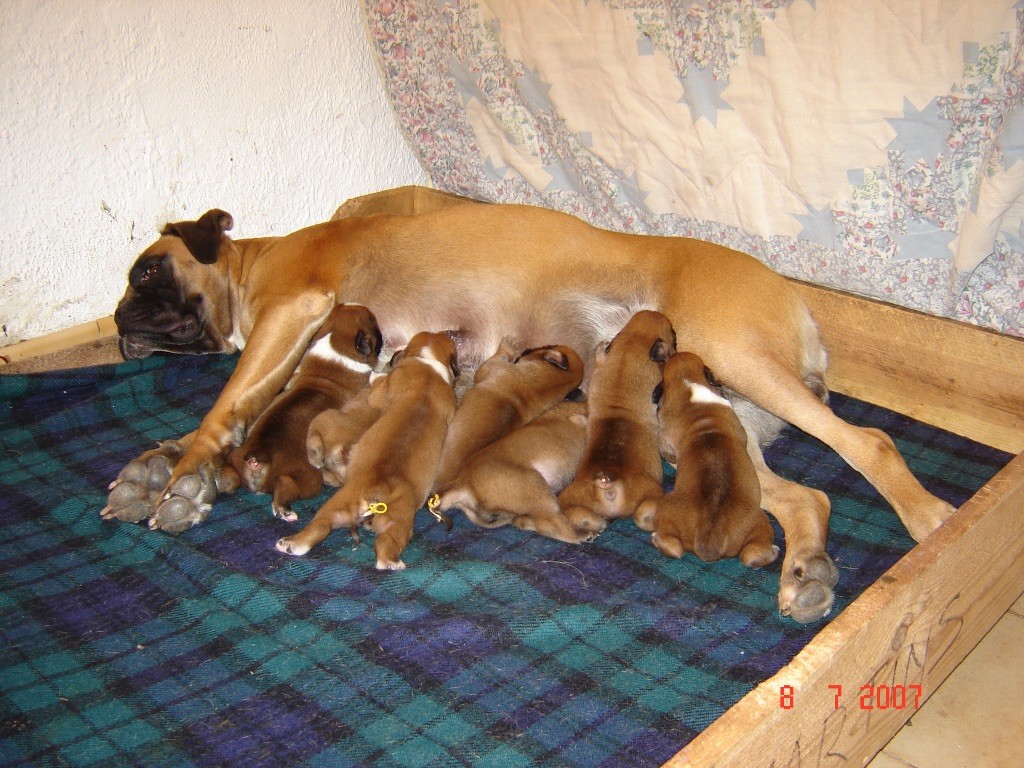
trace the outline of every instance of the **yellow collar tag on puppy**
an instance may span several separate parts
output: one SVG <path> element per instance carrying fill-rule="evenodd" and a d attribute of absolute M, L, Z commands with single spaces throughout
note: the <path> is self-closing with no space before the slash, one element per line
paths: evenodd
<path fill-rule="evenodd" d="M 388 508 L 387 504 L 383 502 L 368 503 L 366 513 L 373 515 L 386 513 Z"/>
<path fill-rule="evenodd" d="M 435 493 L 427 500 L 427 504 L 429 511 L 435 511 L 440 504 L 441 500 L 439 494 Z"/>

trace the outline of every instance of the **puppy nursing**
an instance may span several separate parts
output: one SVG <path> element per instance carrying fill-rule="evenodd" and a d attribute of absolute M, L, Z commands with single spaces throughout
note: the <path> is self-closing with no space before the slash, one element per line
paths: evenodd
<path fill-rule="evenodd" d="M 722 397 L 701 358 L 692 353 L 680 352 L 669 358 L 664 367 L 662 396 L 659 411 L 662 454 L 677 470 L 674 489 L 658 502 L 654 517 L 652 541 L 663 554 L 677 558 L 689 550 L 705 561 L 736 556 L 746 565 L 756 567 L 775 561 L 780 549 L 773 544 L 774 532 L 767 516 L 760 506 L 760 484 L 752 462 L 746 451 L 746 434 L 729 401 Z"/>
<path fill-rule="evenodd" d="M 609 345 L 599 348 L 588 392 L 589 407 L 586 452 L 574 480 L 559 496 L 561 508 L 574 527 L 599 533 L 610 519 L 631 516 L 643 530 L 652 530 L 655 507 L 662 494 L 662 463 L 658 448 L 657 423 L 653 395 L 662 378 L 661 366 L 675 350 L 675 335 L 668 318 L 659 312 L 641 311 L 634 315 Z"/>
<path fill-rule="evenodd" d="M 310 422 L 325 409 L 339 407 L 367 385 L 371 371 L 376 364 L 383 340 L 373 314 L 363 306 L 343 305 L 335 308 L 315 335 L 290 384 L 255 422 L 245 441 L 228 455 L 228 464 L 221 470 L 223 490 L 243 482 L 251 491 L 271 493 L 273 514 L 289 522 L 298 519 L 291 505 L 298 499 L 312 498 L 321 492 L 323 484 L 321 472 L 307 461 L 306 438 Z"/>
<path fill-rule="evenodd" d="M 576 352 L 566 346 L 550 346 L 526 350 L 517 356 L 507 340 L 476 371 L 473 385 L 462 398 L 446 438 L 435 488 L 442 494 L 470 457 L 478 451 L 548 410 L 581 384 L 584 373 L 584 363 Z"/>
<path fill-rule="evenodd" d="M 379 410 L 380 415 L 352 447 L 347 467 L 345 485 L 319 509 L 311 522 L 300 533 L 278 540 L 276 549 L 294 555 L 304 555 L 337 528 L 355 528 L 365 521 L 375 532 L 376 567 L 380 570 L 399 570 L 405 567 L 401 555 L 411 538 L 415 513 L 425 504 L 435 480 L 448 427 L 455 412 L 456 400 L 453 386 L 458 374 L 455 345 L 446 335 L 434 333 L 417 333 L 404 350 L 396 355 L 390 372 L 374 381 L 367 396 L 368 405 Z"/>

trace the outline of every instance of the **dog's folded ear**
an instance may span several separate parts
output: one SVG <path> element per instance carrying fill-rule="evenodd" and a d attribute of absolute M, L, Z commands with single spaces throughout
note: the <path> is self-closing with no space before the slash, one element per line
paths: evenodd
<path fill-rule="evenodd" d="M 550 349 L 543 354 L 542 359 L 546 362 L 562 370 L 568 370 L 568 357 L 562 351 L 555 349 Z"/>
<path fill-rule="evenodd" d="M 233 227 L 233 219 L 229 213 L 219 209 L 210 209 L 196 221 L 189 221 L 170 223 L 161 231 L 161 235 L 170 235 L 180 237 L 196 260 L 204 264 L 213 264 L 217 259 L 224 234 Z"/>
<path fill-rule="evenodd" d="M 649 356 L 651 360 L 660 363 L 664 363 L 669 357 L 672 354 L 673 350 L 669 343 L 659 337 L 654 343 L 651 348 Z"/>

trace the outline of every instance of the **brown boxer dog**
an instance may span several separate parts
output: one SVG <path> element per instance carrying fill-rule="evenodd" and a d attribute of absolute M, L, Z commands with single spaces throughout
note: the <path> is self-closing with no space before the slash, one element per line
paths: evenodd
<path fill-rule="evenodd" d="M 382 339 L 376 320 L 367 308 L 355 305 L 341 305 L 334 309 L 313 339 L 288 387 L 255 422 L 245 441 L 228 455 L 229 467 L 234 469 L 242 483 L 252 491 L 272 493 L 272 509 L 275 516 L 291 522 L 298 519 L 291 506 L 296 500 L 312 498 L 321 492 L 323 485 L 322 473 L 307 460 L 307 434 L 311 420 L 326 409 L 340 407 L 368 384 L 370 375 L 378 360 Z M 222 469 L 222 476 L 227 482 L 228 472 Z"/>
<path fill-rule="evenodd" d="M 723 395 L 701 358 L 689 352 L 681 352 L 671 356 L 664 366 L 663 385 L 658 413 L 662 454 L 677 470 L 674 489 L 658 502 L 651 541 L 664 554 L 678 559 L 689 550 L 705 561 L 737 556 L 746 566 L 757 567 L 769 564 L 777 558 L 779 549 L 774 543 L 774 532 L 766 514 L 760 508 L 760 486 L 754 466 L 746 450 L 747 436 L 731 404 Z"/>
<path fill-rule="evenodd" d="M 353 447 L 348 465 L 346 483 L 315 515 L 312 521 L 299 533 L 279 540 L 276 549 L 300 557 L 325 539 L 332 530 L 343 527 L 354 528 L 366 521 L 375 532 L 376 569 L 381 570 L 398 570 L 406 568 L 400 557 L 411 538 L 415 513 L 425 504 L 435 479 L 445 435 L 456 408 L 454 382 L 458 375 L 455 345 L 445 334 L 420 333 L 415 335 L 388 374 L 373 381 L 369 395 L 370 405 L 380 410 L 380 416 Z"/>
<path fill-rule="evenodd" d="M 473 455 L 440 496 L 439 509 L 457 508 L 477 525 L 490 528 L 511 524 L 524 531 L 534 531 L 547 537 L 569 543 L 578 543 L 590 540 L 596 535 L 593 531 L 575 528 L 561 511 L 556 496 L 573 478 L 586 446 L 586 404 L 581 390 L 576 390 L 577 396 L 563 401 L 531 421 Z"/>
<path fill-rule="evenodd" d="M 658 448 L 657 421 L 653 395 L 662 378 L 662 365 L 675 350 L 675 334 L 668 318 L 661 313 L 647 310 L 636 313 L 609 344 L 598 350 L 595 370 L 588 389 L 587 447 L 581 464 L 572 483 L 559 494 L 558 500 L 565 515 L 574 526 L 599 534 L 609 519 L 632 516 L 637 525 L 645 530 L 652 530 L 655 506 L 663 494 L 661 457 Z"/>
<path fill-rule="evenodd" d="M 128 464 L 112 485 L 108 516 L 132 521 L 148 517 L 153 528 L 179 532 L 205 519 L 217 494 L 217 471 L 235 442 L 285 385 L 312 336 L 335 304 L 351 301 L 369 307 L 378 319 L 388 350 L 403 346 L 417 330 L 456 331 L 462 363 L 473 369 L 508 336 L 524 349 L 558 342 L 589 353 L 600 340 L 613 337 L 639 308 L 658 308 L 729 389 L 756 406 L 810 434 L 836 450 L 888 499 L 914 538 L 921 541 L 954 511 L 950 505 L 927 492 L 909 471 L 890 439 L 879 431 L 851 425 L 836 416 L 818 396 L 827 361 L 817 327 L 793 285 L 753 257 L 715 244 L 686 238 L 635 235 L 599 230 L 569 215 L 530 206 L 476 204 L 417 189 L 418 214 L 406 215 L 398 194 L 393 214 L 378 196 L 366 204 L 377 206 L 372 216 L 361 216 L 360 202 L 346 206 L 347 217 L 308 227 L 284 236 L 231 240 L 231 216 L 215 208 L 194 221 L 169 223 L 130 269 L 128 288 L 115 313 L 124 354 L 134 359 L 158 350 L 177 352 L 230 352 L 246 346 L 230 379 L 193 436 L 164 442 Z M 762 503 L 785 529 L 786 551 L 780 579 L 779 608 L 786 616 L 798 602 L 803 616 L 831 605 L 831 584 L 837 572 L 824 550 L 830 506 L 824 494 L 780 478 L 764 464 L 759 442 L 767 436 L 757 431 L 748 444 L 762 487 Z M 757 430 L 744 411 L 744 428 Z"/>
<path fill-rule="evenodd" d="M 435 487 L 441 494 L 471 456 L 481 449 L 531 420 L 564 399 L 568 393 L 579 387 L 584 375 L 584 363 L 575 351 L 568 347 L 556 345 L 526 350 L 517 356 L 508 341 L 503 341 L 496 352 L 477 369 L 473 384 L 463 396 L 447 434 Z"/>

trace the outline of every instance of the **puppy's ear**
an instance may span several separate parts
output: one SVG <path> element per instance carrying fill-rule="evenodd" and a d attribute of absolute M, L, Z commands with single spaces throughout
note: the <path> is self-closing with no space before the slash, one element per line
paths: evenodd
<path fill-rule="evenodd" d="M 369 357 L 373 355 L 375 350 L 374 340 L 362 330 L 357 332 L 355 340 L 355 347 L 358 352 L 365 357 Z"/>
<path fill-rule="evenodd" d="M 389 363 L 389 367 L 394 367 L 401 360 L 405 353 L 405 349 L 402 349 L 395 352 L 391 358 Z"/>
<path fill-rule="evenodd" d="M 611 341 L 607 342 L 599 342 L 595 349 L 595 358 L 596 362 L 600 363 L 604 361 L 611 347 Z"/>
<path fill-rule="evenodd" d="M 586 402 L 586 393 L 580 388 L 576 388 L 567 394 L 565 398 L 566 401 L 575 402 Z"/>
<path fill-rule="evenodd" d="M 652 393 L 652 401 L 659 409 L 661 405 L 663 398 L 663 383 L 659 382 L 654 389 Z"/>
<path fill-rule="evenodd" d="M 546 362 L 562 370 L 568 370 L 568 358 L 562 351 L 555 349 L 550 349 L 543 354 L 542 359 Z"/>
<path fill-rule="evenodd" d="M 224 233 L 233 227 L 233 220 L 230 214 L 220 209 L 210 209 L 195 222 L 187 221 L 167 224 L 161 232 L 162 235 L 172 235 L 181 238 L 196 260 L 204 264 L 212 264 L 217 260 Z"/>
<path fill-rule="evenodd" d="M 658 337 L 652 346 L 649 355 L 651 360 L 660 363 L 664 363 L 672 353 L 672 348 L 669 343 Z"/>

